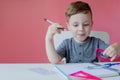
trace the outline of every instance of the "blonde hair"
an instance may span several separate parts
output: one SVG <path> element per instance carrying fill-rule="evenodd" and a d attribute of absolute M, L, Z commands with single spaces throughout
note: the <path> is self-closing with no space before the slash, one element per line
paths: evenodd
<path fill-rule="evenodd" d="M 89 13 L 91 14 L 91 18 L 92 16 L 92 12 L 90 7 L 89 4 L 88 4 L 85 2 L 79 1 L 75 1 L 77 2 L 72 2 L 67 9 L 65 13 L 67 21 L 68 22 L 70 17 L 75 14 L 82 13 L 86 14 Z"/>

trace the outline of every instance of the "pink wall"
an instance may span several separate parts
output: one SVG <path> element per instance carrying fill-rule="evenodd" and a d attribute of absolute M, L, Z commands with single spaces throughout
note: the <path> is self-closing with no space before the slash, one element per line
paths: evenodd
<path fill-rule="evenodd" d="M 74 0 L 0 0 L 0 63 L 4 63 L 4 62 L 8 63 L 10 62 L 14 63 L 19 62 L 48 62 L 46 55 L 45 46 L 45 36 L 47 29 L 48 23 L 44 22 L 43 19 L 44 18 L 48 18 L 57 22 L 59 22 L 65 26 L 66 28 L 65 21 L 65 17 L 64 13 L 68 5 L 71 1 L 76 1 Z M 120 0 L 83 0 L 81 1 L 86 1 L 91 5 L 93 12 L 93 16 L 94 22 L 93 29 L 96 30 L 100 30 L 107 31 L 110 35 L 110 42 L 112 43 L 116 42 L 120 42 L 120 39 L 118 34 L 120 34 L 120 30 L 119 32 L 120 26 L 120 21 L 119 23 L 120 18 L 119 13 L 120 15 Z"/>

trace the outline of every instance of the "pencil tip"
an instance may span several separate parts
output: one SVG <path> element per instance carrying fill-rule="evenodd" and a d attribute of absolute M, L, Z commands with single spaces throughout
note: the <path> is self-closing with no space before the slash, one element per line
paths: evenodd
<path fill-rule="evenodd" d="M 44 21 L 48 20 L 46 19 L 48 18 L 44 18 Z"/>

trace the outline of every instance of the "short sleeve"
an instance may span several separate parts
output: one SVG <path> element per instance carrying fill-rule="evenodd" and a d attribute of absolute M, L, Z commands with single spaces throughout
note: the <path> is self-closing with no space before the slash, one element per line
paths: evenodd
<path fill-rule="evenodd" d="M 64 40 L 57 48 L 56 50 L 57 52 L 61 57 L 62 58 L 64 58 L 65 57 L 66 49 L 67 40 Z"/>

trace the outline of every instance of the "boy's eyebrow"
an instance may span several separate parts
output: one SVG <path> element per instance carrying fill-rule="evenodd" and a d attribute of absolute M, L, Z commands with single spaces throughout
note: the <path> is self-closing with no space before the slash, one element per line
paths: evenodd
<path fill-rule="evenodd" d="M 86 23 L 84 22 L 90 22 L 90 20 L 87 20 L 82 22 Z"/>
<path fill-rule="evenodd" d="M 73 22 L 73 24 L 78 24 L 80 22 Z"/>
<path fill-rule="evenodd" d="M 87 21 L 83 21 L 82 23 L 90 23 L 90 21 L 88 19 Z M 78 24 L 80 23 L 76 21 L 71 24 Z"/>

